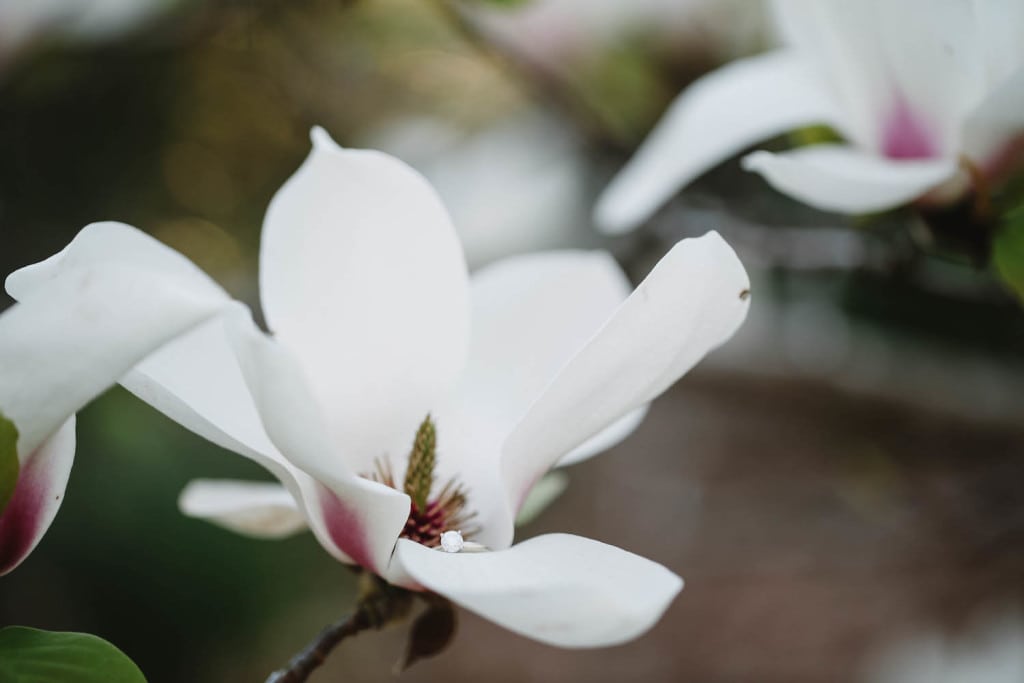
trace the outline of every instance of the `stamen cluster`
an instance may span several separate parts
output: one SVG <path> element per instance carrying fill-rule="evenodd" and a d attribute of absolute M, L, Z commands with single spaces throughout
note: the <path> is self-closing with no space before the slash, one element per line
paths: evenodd
<path fill-rule="evenodd" d="M 429 414 L 417 430 L 401 489 L 411 497 L 410 515 L 400 536 L 429 547 L 439 547 L 442 532 L 459 529 L 464 537 L 469 537 L 476 531 L 469 524 L 476 514 L 467 510 L 467 496 L 462 485 L 454 478 L 445 483 L 434 497 L 430 496 L 434 483 L 434 472 L 436 465 L 436 428 Z M 375 462 L 375 470 L 369 478 L 392 488 L 398 489 L 390 462 L 386 459 L 378 458 Z"/>

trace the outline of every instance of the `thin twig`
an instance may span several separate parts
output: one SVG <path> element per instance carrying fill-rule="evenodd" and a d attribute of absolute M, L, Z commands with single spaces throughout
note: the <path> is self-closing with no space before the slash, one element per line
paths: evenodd
<path fill-rule="evenodd" d="M 524 90 L 527 96 L 539 103 L 559 109 L 564 115 L 575 123 L 585 138 L 593 145 L 619 154 L 631 151 L 626 143 L 616 136 L 600 111 L 564 77 L 553 72 L 551 68 L 538 63 L 527 55 L 507 44 L 497 36 L 483 30 L 460 9 L 457 0 L 434 0 L 434 6 L 446 21 L 464 41 L 499 70 L 508 75 Z"/>
<path fill-rule="evenodd" d="M 380 579 L 368 573 L 362 575 L 363 584 L 362 595 L 354 612 L 322 630 L 318 636 L 305 648 L 291 659 L 285 667 L 274 672 L 267 678 L 266 683 L 304 683 L 315 670 L 322 666 L 331 651 L 344 640 L 366 630 L 377 630 L 408 614 L 412 600 L 409 592 L 389 585 Z"/>
<path fill-rule="evenodd" d="M 345 639 L 371 627 L 372 623 L 369 615 L 365 609 L 361 608 L 322 630 L 318 636 L 303 650 L 291 659 L 285 668 L 276 671 L 269 676 L 266 683 L 303 683 L 318 668 L 322 665 L 331 651 Z"/>

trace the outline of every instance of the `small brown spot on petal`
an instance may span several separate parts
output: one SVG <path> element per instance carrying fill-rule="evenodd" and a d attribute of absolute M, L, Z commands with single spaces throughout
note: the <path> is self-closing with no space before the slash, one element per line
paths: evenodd
<path fill-rule="evenodd" d="M 750 293 L 751 293 L 749 289 L 743 289 L 739 294 L 739 299 L 742 300 L 746 300 L 750 297 Z"/>

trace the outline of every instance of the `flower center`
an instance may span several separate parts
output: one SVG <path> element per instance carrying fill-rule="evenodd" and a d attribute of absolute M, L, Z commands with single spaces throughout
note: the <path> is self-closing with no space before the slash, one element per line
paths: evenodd
<path fill-rule="evenodd" d="M 460 541 L 473 535 L 478 529 L 469 525 L 476 514 L 467 509 L 467 496 L 463 487 L 456 479 L 450 479 L 434 494 L 434 472 L 436 464 L 436 428 L 429 414 L 421 424 L 414 440 L 401 490 L 411 497 L 411 505 L 409 517 L 400 536 L 432 548 L 442 546 L 450 552 L 458 552 L 462 547 L 456 548 L 453 533 L 458 535 Z M 375 460 L 375 471 L 367 478 L 399 490 L 389 461 L 385 458 Z"/>

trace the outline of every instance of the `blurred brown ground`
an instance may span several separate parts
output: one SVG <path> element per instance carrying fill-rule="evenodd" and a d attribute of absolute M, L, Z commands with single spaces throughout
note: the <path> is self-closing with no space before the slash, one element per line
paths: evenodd
<path fill-rule="evenodd" d="M 448 651 L 400 676 L 407 681 L 483 680 L 490 681 L 657 681 L 797 683 L 854 681 L 870 649 L 918 624 L 939 622 L 953 629 L 974 606 L 1018 600 L 1024 577 L 1024 530 L 1019 487 L 1024 429 L 970 422 L 840 393 L 816 383 L 766 381 L 697 371 L 655 404 L 647 421 L 633 437 L 613 451 L 569 470 L 572 478 L 569 491 L 520 536 L 562 531 L 593 537 L 659 561 L 684 576 L 688 585 L 653 631 L 626 646 L 592 651 L 565 651 L 533 643 L 463 611 L 457 638 Z M 259 680 L 338 614 L 325 599 L 298 606 L 288 618 L 266 626 L 264 641 L 248 652 L 222 661 L 217 681 Z M 401 627 L 364 635 L 340 647 L 314 681 L 389 681 L 406 633 Z"/>

